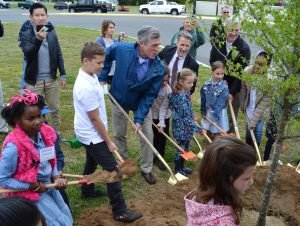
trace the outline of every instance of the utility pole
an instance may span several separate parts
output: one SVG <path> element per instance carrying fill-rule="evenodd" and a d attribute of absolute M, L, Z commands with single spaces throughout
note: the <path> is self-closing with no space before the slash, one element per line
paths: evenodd
<path fill-rule="evenodd" d="M 193 15 L 196 15 L 196 0 L 193 0 Z"/>

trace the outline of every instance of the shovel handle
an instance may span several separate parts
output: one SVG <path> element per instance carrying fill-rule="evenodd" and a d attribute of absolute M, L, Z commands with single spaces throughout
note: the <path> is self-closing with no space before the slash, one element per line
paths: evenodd
<path fill-rule="evenodd" d="M 87 182 L 87 180 L 80 180 L 76 181 L 71 181 L 67 183 L 67 185 L 71 185 L 86 184 Z M 1 193 L 16 192 L 29 191 L 27 190 L 23 190 L 7 189 L 1 189 L 0 191 L 0 195 Z M 51 184 L 46 184 L 45 187 L 48 188 L 53 188 L 57 185 L 53 183 Z"/>
<path fill-rule="evenodd" d="M 261 157 L 258 147 L 256 139 L 254 133 L 252 129 L 250 129 L 250 132 L 252 140 L 254 144 L 254 146 L 258 156 L 260 165 L 263 165 L 261 158 Z"/>
<path fill-rule="evenodd" d="M 212 141 L 208 136 L 205 131 L 203 134 L 205 138 L 206 138 L 209 143 L 212 143 Z"/>
<path fill-rule="evenodd" d="M 232 118 L 232 119 L 234 126 L 236 134 L 236 136 L 239 140 L 240 139 L 240 135 L 238 127 L 236 118 L 233 108 L 231 101 L 229 99 L 229 106 Z"/>
<path fill-rule="evenodd" d="M 180 150 L 183 150 L 184 153 L 183 147 L 182 149 L 170 136 L 168 136 L 164 131 L 160 131 L 175 147 Z M 152 122 L 152 124 L 159 132 L 159 128 L 156 124 Z"/>
<path fill-rule="evenodd" d="M 203 116 L 208 122 L 214 126 L 220 131 L 222 135 L 225 134 L 227 133 L 214 122 L 207 117 L 205 116 Z"/>
<path fill-rule="evenodd" d="M 82 179 L 83 177 L 83 175 L 71 174 L 67 174 L 63 173 L 62 176 L 65 177 L 69 177 Z"/>
<path fill-rule="evenodd" d="M 175 176 L 170 167 L 165 161 L 159 153 L 155 148 L 153 145 L 147 138 L 141 130 L 138 130 L 138 133 L 141 137 L 150 147 L 153 152 L 166 167 L 170 173 L 173 179 L 174 178 L 178 183 L 178 179 Z M 112 101 L 119 109 L 127 119 L 133 126 L 135 126 L 134 122 L 132 120 L 125 110 L 124 110 L 116 100 L 111 94 L 112 93 L 108 92 L 108 95 Z"/>
<path fill-rule="evenodd" d="M 121 163 L 124 163 L 124 160 L 116 149 L 113 151 L 114 153 L 117 157 Z"/>
<path fill-rule="evenodd" d="M 209 143 L 212 143 L 212 141 L 207 135 L 205 131 L 204 129 L 202 133 L 203 135 L 207 140 Z M 197 121 L 199 120 L 196 118 L 194 120 L 196 124 L 200 127 L 200 126 Z"/>
<path fill-rule="evenodd" d="M 193 138 L 199 148 L 200 152 L 203 152 L 203 150 L 195 135 L 193 135 Z"/>

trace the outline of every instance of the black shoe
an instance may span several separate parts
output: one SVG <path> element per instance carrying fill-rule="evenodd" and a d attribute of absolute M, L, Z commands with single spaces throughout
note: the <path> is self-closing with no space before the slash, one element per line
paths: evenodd
<path fill-rule="evenodd" d="M 81 193 L 81 197 L 84 198 L 94 198 L 103 196 L 107 196 L 107 192 L 105 191 L 99 190 L 97 189 L 93 191 L 82 191 Z"/>
<path fill-rule="evenodd" d="M 191 169 L 187 167 L 184 167 L 180 170 L 186 173 L 187 174 L 191 174 L 192 173 L 192 169 Z"/>
<path fill-rule="evenodd" d="M 165 165 L 160 161 L 159 160 L 155 162 L 155 164 L 161 171 L 165 171 L 166 169 Z"/>
<path fill-rule="evenodd" d="M 126 209 L 121 215 L 114 217 L 114 220 L 122 222 L 124 222 L 128 223 L 133 222 L 138 219 L 142 217 L 143 215 L 141 213 L 133 211 L 129 209 Z"/>
<path fill-rule="evenodd" d="M 141 172 L 141 174 L 144 178 L 148 184 L 152 185 L 156 183 L 156 180 L 154 176 L 151 172 L 149 173 L 147 173 Z"/>

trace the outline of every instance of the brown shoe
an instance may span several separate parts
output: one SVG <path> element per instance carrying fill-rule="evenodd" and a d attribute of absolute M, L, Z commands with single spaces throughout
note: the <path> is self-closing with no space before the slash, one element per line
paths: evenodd
<path fill-rule="evenodd" d="M 155 184 L 156 182 L 156 180 L 153 174 L 151 173 L 153 172 L 147 173 L 141 172 L 141 174 L 144 178 L 147 183 L 151 185 Z"/>

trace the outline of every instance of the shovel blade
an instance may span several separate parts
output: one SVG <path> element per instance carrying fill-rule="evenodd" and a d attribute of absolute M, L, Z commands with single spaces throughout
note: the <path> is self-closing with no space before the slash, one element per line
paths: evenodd
<path fill-rule="evenodd" d="M 200 151 L 197 155 L 198 158 L 201 159 L 203 158 L 204 154 L 204 153 Z"/>
<path fill-rule="evenodd" d="M 187 152 L 183 150 L 181 150 L 181 155 L 184 159 L 188 161 L 189 160 L 191 160 L 195 158 L 197 156 L 191 151 L 189 151 Z"/>
<path fill-rule="evenodd" d="M 174 176 L 176 177 L 172 176 L 170 177 L 168 181 L 169 184 L 174 185 L 175 185 L 179 182 L 187 181 L 189 178 L 179 173 L 178 173 Z"/>

